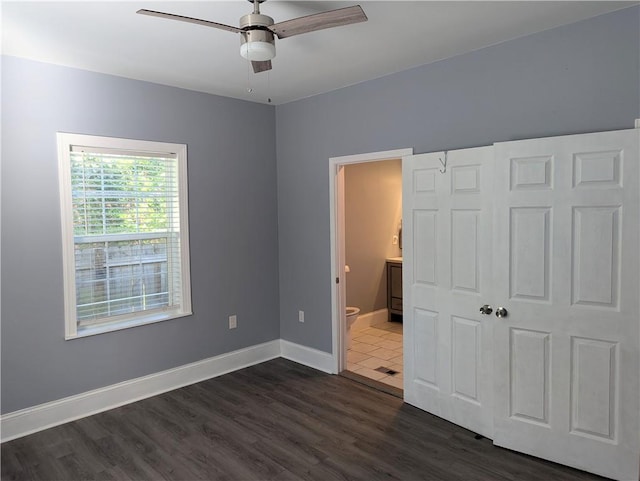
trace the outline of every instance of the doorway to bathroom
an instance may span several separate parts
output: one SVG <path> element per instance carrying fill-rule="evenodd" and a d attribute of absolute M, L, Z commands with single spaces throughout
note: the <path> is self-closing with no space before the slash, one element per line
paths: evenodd
<path fill-rule="evenodd" d="M 404 380 L 403 371 L 402 276 L 401 224 L 402 220 L 402 156 L 412 155 L 412 148 L 330 159 L 331 178 L 332 278 L 335 287 L 332 291 L 334 358 L 336 365 L 336 372 L 401 396 Z"/>

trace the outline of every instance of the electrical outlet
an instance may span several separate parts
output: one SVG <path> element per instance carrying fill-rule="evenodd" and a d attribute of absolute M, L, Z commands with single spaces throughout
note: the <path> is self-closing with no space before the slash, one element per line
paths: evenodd
<path fill-rule="evenodd" d="M 299 311 L 299 322 L 303 323 L 304 321 L 304 311 L 300 310 Z"/>
<path fill-rule="evenodd" d="M 398 245 L 399 239 L 400 238 L 396 235 L 395 234 L 392 238 L 392 245 Z"/>
<path fill-rule="evenodd" d="M 233 316 L 229 316 L 229 329 L 233 329 L 237 328 L 237 316 L 235 315 L 231 315 Z"/>
<path fill-rule="evenodd" d="M 635 128 L 640 128 L 640 119 L 635 119 Z"/>

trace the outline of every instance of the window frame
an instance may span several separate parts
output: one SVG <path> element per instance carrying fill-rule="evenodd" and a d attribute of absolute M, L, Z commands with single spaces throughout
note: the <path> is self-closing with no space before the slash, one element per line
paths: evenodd
<path fill-rule="evenodd" d="M 192 315 L 191 297 L 188 210 L 187 145 L 182 144 L 57 132 L 58 156 L 58 168 L 61 222 L 64 300 L 65 340 L 85 337 Z M 79 327 L 77 316 L 75 248 L 72 193 L 71 166 L 71 154 L 74 147 L 85 147 L 89 149 L 104 150 L 163 156 L 175 156 L 177 161 L 177 177 L 180 230 L 178 234 L 179 251 L 181 303 L 178 307 L 139 311 L 122 315 L 115 315 L 104 321 L 85 326 Z"/>

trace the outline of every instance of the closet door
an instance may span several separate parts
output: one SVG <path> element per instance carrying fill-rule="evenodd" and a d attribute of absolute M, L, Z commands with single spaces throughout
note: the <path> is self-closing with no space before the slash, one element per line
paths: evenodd
<path fill-rule="evenodd" d="M 638 130 L 539 139 L 496 144 L 494 254 L 495 303 L 506 309 L 506 317 L 495 318 L 494 333 L 494 444 L 620 480 L 638 480 L 640 447 L 639 324 L 639 175 Z"/>
<path fill-rule="evenodd" d="M 493 414 L 492 403 L 492 356 L 491 352 L 493 316 L 480 314 L 480 307 L 491 301 L 491 221 L 493 147 L 483 147 L 448 152 L 447 156 L 442 152 L 411 156 L 403 158 L 403 182 L 404 254 L 403 271 L 405 380 L 404 385 L 405 401 L 429 412 L 488 437 L 492 437 Z"/>

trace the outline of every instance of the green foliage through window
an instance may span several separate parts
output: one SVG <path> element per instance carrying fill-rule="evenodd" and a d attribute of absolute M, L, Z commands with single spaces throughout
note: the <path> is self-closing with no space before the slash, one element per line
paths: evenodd
<path fill-rule="evenodd" d="M 74 235 L 91 235 L 172 231 L 174 214 L 171 206 L 175 204 L 171 196 L 178 195 L 175 186 L 175 160 L 171 159 L 74 152 L 71 156 L 71 174 L 73 201 Z"/>

